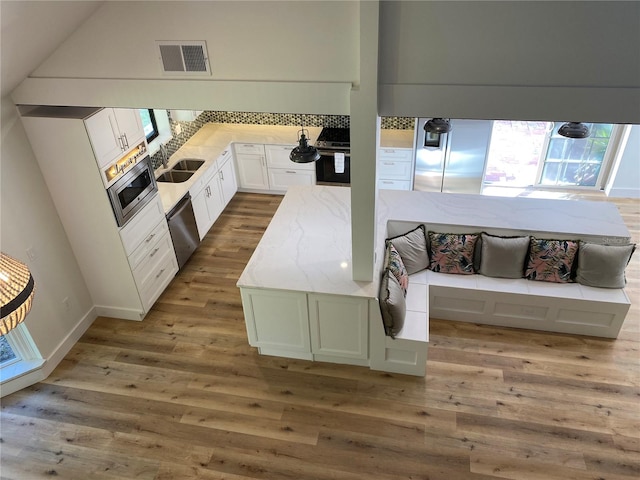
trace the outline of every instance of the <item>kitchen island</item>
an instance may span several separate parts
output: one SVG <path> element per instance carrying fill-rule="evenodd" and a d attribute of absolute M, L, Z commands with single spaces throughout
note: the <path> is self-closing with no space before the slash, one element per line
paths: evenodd
<path fill-rule="evenodd" d="M 237 283 L 241 291 L 249 343 L 262 354 L 367 366 L 383 370 L 387 368 L 372 360 L 381 355 L 383 327 L 379 311 L 378 299 L 385 238 L 401 234 L 425 223 L 437 231 L 498 231 L 506 235 L 521 235 L 525 232 L 548 238 L 558 236 L 606 244 L 624 244 L 630 242 L 630 235 L 616 207 L 610 203 L 522 198 L 501 198 L 477 195 L 385 190 L 379 191 L 376 228 L 374 278 L 369 282 L 353 281 L 351 271 L 352 266 L 350 188 L 326 186 L 292 187 L 287 193 Z M 553 286 L 542 282 L 528 282 L 538 295 L 562 296 Z M 624 294 L 597 289 L 602 296 Z M 428 333 L 419 341 L 428 342 Z M 447 275 L 453 283 L 457 275 Z M 428 316 L 423 320 L 428 326 Z"/>

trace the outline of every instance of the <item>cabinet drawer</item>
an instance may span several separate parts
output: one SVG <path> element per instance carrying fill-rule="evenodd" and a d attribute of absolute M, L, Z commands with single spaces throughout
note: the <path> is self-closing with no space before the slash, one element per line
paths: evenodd
<path fill-rule="evenodd" d="M 206 171 L 202 172 L 202 174 L 194 183 L 189 190 L 192 197 L 194 197 L 198 195 L 216 173 L 218 169 L 218 160 L 215 161 L 217 162 L 213 162 Z"/>
<path fill-rule="evenodd" d="M 410 180 L 412 172 L 412 163 L 403 161 L 385 160 L 381 159 L 378 163 L 378 177 L 381 179 L 387 179 Z"/>
<path fill-rule="evenodd" d="M 380 148 L 378 152 L 379 161 L 386 160 L 390 160 L 402 162 L 411 162 L 413 154 L 413 149 L 387 148 Z"/>
<path fill-rule="evenodd" d="M 149 237 L 162 219 L 165 219 L 165 214 L 163 209 L 161 200 L 159 195 L 156 195 L 154 199 L 141 211 L 132 218 L 120 231 L 121 239 L 126 252 L 127 256 L 131 255 L 136 248 L 144 241 L 151 241 Z"/>
<path fill-rule="evenodd" d="M 155 302 L 174 277 L 178 270 L 177 260 L 173 250 L 164 252 L 164 253 L 158 260 L 148 274 L 138 286 L 139 294 L 142 301 L 145 312 L 149 311 Z"/>
<path fill-rule="evenodd" d="M 292 162 L 289 157 L 291 152 L 297 145 L 265 145 L 265 152 L 267 160 L 267 164 L 269 168 L 284 168 L 290 170 L 294 169 L 297 170 L 315 170 L 315 163 L 313 162 L 305 164 L 300 164 Z"/>
<path fill-rule="evenodd" d="M 261 144 L 257 144 L 236 143 L 234 146 L 236 153 L 242 154 L 259 155 L 264 155 L 264 146 Z"/>
<path fill-rule="evenodd" d="M 377 181 L 377 185 L 378 189 L 399 190 L 411 190 L 411 182 L 407 180 L 392 180 L 382 179 Z"/>
<path fill-rule="evenodd" d="M 269 179 L 270 189 L 276 191 L 286 191 L 290 186 L 301 185 L 315 185 L 315 170 L 311 171 L 307 170 L 291 169 L 269 169 Z"/>
<path fill-rule="evenodd" d="M 169 232 L 167 223 L 164 219 L 159 222 L 155 229 L 145 238 L 128 258 L 131 269 L 134 270 L 145 260 L 153 257 L 159 254 L 158 250 L 160 249 L 158 242 L 165 234 Z"/>

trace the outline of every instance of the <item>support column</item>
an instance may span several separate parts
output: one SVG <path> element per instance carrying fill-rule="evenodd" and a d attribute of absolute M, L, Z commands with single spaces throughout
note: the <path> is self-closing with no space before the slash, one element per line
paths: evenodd
<path fill-rule="evenodd" d="M 378 142 L 379 120 L 377 110 L 378 88 L 378 46 L 379 24 L 379 1 L 360 1 L 360 31 L 359 35 L 360 57 L 360 84 L 352 89 L 350 103 L 351 165 L 351 215 L 352 237 L 352 278 L 357 281 L 372 281 L 374 272 L 377 188 L 376 187 L 376 154 Z"/>

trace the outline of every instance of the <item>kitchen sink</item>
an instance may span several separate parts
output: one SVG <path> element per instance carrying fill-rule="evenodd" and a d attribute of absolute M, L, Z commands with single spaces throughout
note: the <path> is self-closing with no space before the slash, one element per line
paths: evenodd
<path fill-rule="evenodd" d="M 171 170 L 173 171 L 166 172 L 161 175 L 157 178 L 157 182 L 177 183 L 181 183 L 189 179 L 194 173 L 193 171 L 175 171 Z"/>
<path fill-rule="evenodd" d="M 172 170 L 181 171 L 195 171 L 205 163 L 205 161 L 200 159 L 192 159 L 183 159 L 177 162 L 172 168 Z"/>

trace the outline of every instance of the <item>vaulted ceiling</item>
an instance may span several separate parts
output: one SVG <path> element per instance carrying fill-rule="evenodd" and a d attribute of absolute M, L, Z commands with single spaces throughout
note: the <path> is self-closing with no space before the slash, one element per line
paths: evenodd
<path fill-rule="evenodd" d="M 0 0 L 0 19 L 1 23 L 0 36 L 0 93 L 2 98 L 9 94 L 25 78 L 32 72 L 84 22 L 105 2 L 101 1 L 62 1 Z"/>

